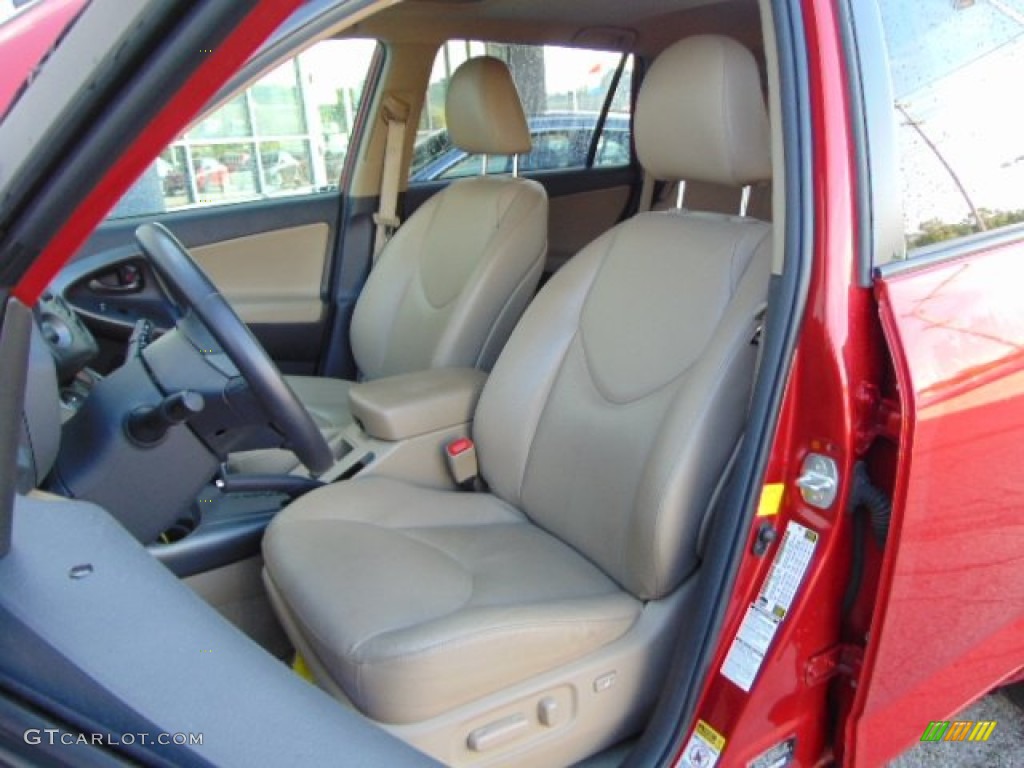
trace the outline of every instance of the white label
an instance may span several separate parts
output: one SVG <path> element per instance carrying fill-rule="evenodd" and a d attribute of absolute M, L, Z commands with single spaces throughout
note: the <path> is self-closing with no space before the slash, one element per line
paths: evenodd
<path fill-rule="evenodd" d="M 759 607 L 780 620 L 785 618 L 791 606 L 797 590 L 808 567 L 818 539 L 817 533 L 797 523 L 790 521 L 781 545 L 757 601 Z"/>
<path fill-rule="evenodd" d="M 720 672 L 744 691 L 748 693 L 763 661 L 764 653 L 758 651 L 750 646 L 738 636 L 734 639 Z"/>
<path fill-rule="evenodd" d="M 777 630 L 788 613 L 811 560 L 818 538 L 817 533 L 791 520 L 788 524 L 782 542 L 756 601 L 750 605 L 721 668 L 721 673 L 744 691 L 749 692 Z"/>
<path fill-rule="evenodd" d="M 737 638 L 741 640 L 754 650 L 763 655 L 765 654 L 773 639 L 778 626 L 778 621 L 774 620 L 770 614 L 766 614 L 755 605 L 751 604 L 737 634 Z"/>

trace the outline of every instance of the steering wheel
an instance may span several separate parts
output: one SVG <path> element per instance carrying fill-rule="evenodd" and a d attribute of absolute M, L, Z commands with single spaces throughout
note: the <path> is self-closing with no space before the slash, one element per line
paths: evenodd
<path fill-rule="evenodd" d="M 206 328 L 249 385 L 273 424 L 284 436 L 290 448 L 314 476 L 333 466 L 333 454 L 315 422 L 259 342 L 179 241 L 166 227 L 157 223 L 147 223 L 137 228 L 135 234 L 137 241 L 168 289 L 185 303 Z"/>

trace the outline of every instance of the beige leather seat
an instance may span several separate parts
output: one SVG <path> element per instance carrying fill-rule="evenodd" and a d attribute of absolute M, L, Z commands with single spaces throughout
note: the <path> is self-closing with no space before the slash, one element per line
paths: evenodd
<path fill-rule="evenodd" d="M 544 187 L 533 181 L 509 176 L 486 176 L 457 181 L 432 197 L 408 219 L 384 248 L 360 295 L 354 311 L 350 335 L 353 356 L 364 379 L 372 379 L 430 368 L 475 367 L 489 370 L 536 289 L 542 271 L 547 244 L 547 199 Z M 530 151 L 531 138 L 516 88 L 505 64 L 494 57 L 479 57 L 466 62 L 453 74 L 446 99 L 447 126 L 452 144 L 471 154 L 516 154 Z M 329 439 L 350 422 L 347 380 L 289 375 L 290 385 Z M 235 454 L 230 465 L 237 472 L 287 471 L 298 463 L 292 454 L 281 449 Z"/>
<path fill-rule="evenodd" d="M 466 493 L 427 490 L 395 478 L 369 477 L 327 486 L 299 499 L 274 519 L 264 540 L 265 582 L 287 630 L 321 685 L 409 741 L 449 763 L 499 759 L 522 763 L 534 747 L 542 765 L 572 761 L 640 727 L 658 689 L 674 625 L 685 612 L 698 559 L 696 538 L 711 495 L 743 426 L 756 353 L 751 339 L 770 273 L 770 224 L 731 216 L 670 211 L 639 214 L 589 245 L 554 276 L 531 304 L 489 377 L 477 409 L 473 431 L 488 492 Z M 675 44 L 656 60 L 642 85 L 634 119 L 639 161 L 660 179 L 696 179 L 739 185 L 765 180 L 771 174 L 768 126 L 753 55 L 729 38 L 700 35 Z"/>

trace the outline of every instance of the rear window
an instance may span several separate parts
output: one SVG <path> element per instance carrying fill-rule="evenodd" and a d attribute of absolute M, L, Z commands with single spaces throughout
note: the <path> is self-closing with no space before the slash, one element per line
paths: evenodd
<path fill-rule="evenodd" d="M 512 172 L 512 157 L 501 155 L 486 156 L 472 155 L 452 146 L 448 136 L 444 104 L 450 76 L 468 58 L 485 55 L 495 56 L 507 63 L 524 105 L 534 149 L 519 158 L 520 171 L 545 171 L 624 166 L 631 162 L 631 127 L 630 122 L 633 55 L 614 52 L 553 46 L 535 46 L 455 40 L 442 45 L 435 60 L 418 129 L 410 173 L 412 183 L 456 178 L 487 173 L 496 174 Z"/>

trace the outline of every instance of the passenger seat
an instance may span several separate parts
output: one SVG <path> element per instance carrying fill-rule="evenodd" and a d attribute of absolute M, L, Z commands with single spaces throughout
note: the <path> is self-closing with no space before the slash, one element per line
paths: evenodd
<path fill-rule="evenodd" d="M 454 182 L 420 207 L 385 246 L 356 304 L 350 331 L 352 351 L 363 379 L 373 379 L 432 368 L 473 367 L 489 370 L 536 290 L 547 251 L 548 205 L 545 189 L 536 182 L 511 176 L 481 176 Z M 452 144 L 470 154 L 512 155 L 530 152 L 531 138 L 520 99 L 506 64 L 494 57 L 480 57 L 464 62 L 452 76 L 446 102 L 447 126 Z M 330 441 L 351 421 L 348 403 L 349 380 L 291 375 L 286 379 Z M 234 454 L 228 463 L 232 471 L 241 473 L 291 472 L 299 463 L 290 451 L 271 449 Z"/>

